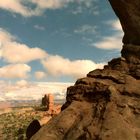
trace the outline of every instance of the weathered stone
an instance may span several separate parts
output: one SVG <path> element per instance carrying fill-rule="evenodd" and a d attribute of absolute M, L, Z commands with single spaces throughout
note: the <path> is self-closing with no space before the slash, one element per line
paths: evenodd
<path fill-rule="evenodd" d="M 116 14 L 119 18 L 124 32 L 124 36 L 123 40 L 124 44 L 127 44 L 140 45 L 140 38 L 139 40 L 140 34 L 140 11 L 139 13 L 140 9 L 140 1 L 138 0 L 109 0 L 110 3 Z"/>
<path fill-rule="evenodd" d="M 140 46 L 136 45 L 129 44 L 125 44 L 123 47 L 122 52 L 121 52 L 123 57 L 125 57 L 128 62 L 134 64 L 140 64 Z"/>
<path fill-rule="evenodd" d="M 31 140 L 29 139 L 41 128 L 40 124 L 38 120 L 33 120 L 29 125 L 26 131 L 26 134 L 27 140 Z"/>
<path fill-rule="evenodd" d="M 96 70 L 88 74 L 88 77 L 77 80 L 74 86 L 69 87 L 67 91 L 67 100 L 63 107 L 63 111 L 55 118 L 50 121 L 47 125 L 40 129 L 38 133 L 33 136 L 32 140 L 48 140 L 46 139 L 53 140 L 82 140 L 80 139 L 89 140 L 94 140 L 98 139 L 105 140 L 125 140 L 123 139 L 132 140 L 136 140 L 140 135 L 140 93 L 139 84 L 140 86 L 140 81 L 136 79 L 130 75 L 122 73 L 116 70 L 110 70 L 104 69 L 106 70 Z"/>

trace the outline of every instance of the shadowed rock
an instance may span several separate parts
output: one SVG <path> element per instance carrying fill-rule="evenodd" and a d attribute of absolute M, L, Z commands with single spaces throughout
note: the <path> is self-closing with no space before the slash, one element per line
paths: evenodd
<path fill-rule="evenodd" d="M 26 134 L 27 140 L 31 140 L 29 139 L 41 128 L 40 124 L 38 120 L 33 120 L 28 127 L 26 131 Z"/>
<path fill-rule="evenodd" d="M 46 93 L 42 99 L 42 106 L 47 106 L 48 109 L 48 107 L 49 101 L 48 96 Z"/>
<path fill-rule="evenodd" d="M 140 63 L 140 29 L 140 1 L 138 0 L 109 0 L 110 3 L 116 14 L 120 20 L 122 27 L 122 28 L 124 32 L 124 36 L 123 41 L 124 45 L 121 54 L 122 52 L 122 56 L 125 57 L 128 62 L 136 63 Z"/>
<path fill-rule="evenodd" d="M 140 15 L 140 1 L 138 0 L 109 0 L 110 3 L 116 14 L 119 18 L 124 32 L 124 36 L 123 40 L 124 44 L 127 44 L 140 45 Z"/>

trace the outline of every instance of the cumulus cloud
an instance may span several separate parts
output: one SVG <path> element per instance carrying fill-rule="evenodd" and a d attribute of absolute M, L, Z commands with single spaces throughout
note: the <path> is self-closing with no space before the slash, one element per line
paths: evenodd
<path fill-rule="evenodd" d="M 0 88 L 1 98 L 0 100 L 31 100 L 37 100 L 42 98 L 46 93 L 50 93 L 54 94 L 55 100 L 65 99 L 65 95 L 66 93 L 67 87 L 71 86 L 75 83 L 63 83 L 49 82 L 29 83 L 27 82 L 28 85 L 27 86 L 19 87 L 23 84 L 24 86 L 24 82 L 26 85 L 26 81 L 20 80 L 22 81 L 19 81 L 15 84 L 10 85 L 5 83 L 5 90 L 1 92 L 2 88 Z"/>
<path fill-rule="evenodd" d="M 36 79 L 42 79 L 46 77 L 46 73 L 42 71 L 39 71 L 35 72 L 35 75 Z"/>
<path fill-rule="evenodd" d="M 110 50 L 114 49 L 119 50 L 121 50 L 122 46 L 122 41 L 121 43 L 122 35 L 118 34 L 113 35 L 115 36 L 111 36 L 105 37 L 99 42 L 91 44 L 91 45 L 101 49 Z"/>
<path fill-rule="evenodd" d="M 24 44 L 17 42 L 16 41 L 16 37 L 12 36 L 11 34 L 6 31 L 2 29 L 0 29 L 0 44 L 1 42 L 0 49 L 0 57 L 4 59 L 6 61 L 10 63 L 26 63 L 34 60 L 41 59 L 45 58 L 47 55 L 45 51 L 41 49 L 36 47 L 37 48 L 31 48 Z"/>
<path fill-rule="evenodd" d="M 26 17 L 35 16 L 41 15 L 45 10 L 46 9 L 57 9 L 65 7 L 70 3 L 75 3 L 79 5 L 83 5 L 87 7 L 88 9 L 91 6 L 92 0 L 85 0 L 87 1 L 83 0 L 24 0 L 26 1 L 18 0 L 4 0 L 0 2 L 0 8 L 11 12 L 20 14 L 21 15 Z M 35 6 L 35 8 L 30 7 L 28 4 L 34 4 Z"/>
<path fill-rule="evenodd" d="M 27 87 L 28 86 L 28 82 L 25 80 L 19 80 L 21 81 L 17 81 L 16 84 L 18 87 Z"/>
<path fill-rule="evenodd" d="M 0 78 L 22 78 L 20 79 L 24 78 L 28 78 L 29 75 L 27 74 L 31 71 L 31 67 L 26 64 L 9 64 L 11 65 L 7 65 L 0 68 Z"/>
<path fill-rule="evenodd" d="M 11 41 L 15 39 L 15 37 L 10 34 L 10 33 L 5 30 L 1 28 L 0 29 L 0 44 L 2 45 L 3 42 L 7 42 Z"/>
<path fill-rule="evenodd" d="M 94 62 L 90 60 L 78 60 L 72 61 L 68 59 L 66 59 L 60 56 L 56 55 L 57 56 L 49 56 L 46 60 L 42 60 L 42 63 L 44 67 L 51 75 L 56 76 L 62 76 L 62 75 L 75 77 L 77 78 L 85 76 L 88 72 L 97 68 L 103 68 L 104 64 L 105 63 L 101 63 L 97 64 Z"/>
<path fill-rule="evenodd" d="M 18 43 L 19 42 L 11 42 L 4 44 L 4 46 L 2 48 L 2 56 L 4 59 L 5 60 L 8 62 L 13 63 L 25 63 L 35 60 L 40 59 L 44 59 L 42 58 L 46 57 L 46 52 L 42 50 L 39 48 L 29 48 L 27 45 Z"/>
<path fill-rule="evenodd" d="M 111 50 L 112 49 L 121 50 L 122 46 L 122 40 L 121 42 L 123 35 L 123 34 L 121 26 L 119 20 L 111 20 L 113 21 L 108 21 L 106 24 L 110 26 L 113 31 L 114 29 L 115 33 L 113 35 L 104 37 L 99 41 L 95 43 L 93 43 L 90 45 L 101 49 Z"/>
<path fill-rule="evenodd" d="M 109 22 L 105 23 L 112 27 L 112 29 L 113 29 L 117 31 L 122 31 L 122 27 L 119 20 L 110 20 L 112 21 L 107 21 Z"/>

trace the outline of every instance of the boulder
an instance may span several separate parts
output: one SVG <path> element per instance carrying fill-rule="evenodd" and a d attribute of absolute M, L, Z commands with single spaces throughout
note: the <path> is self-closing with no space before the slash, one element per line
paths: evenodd
<path fill-rule="evenodd" d="M 29 125 L 26 131 L 26 134 L 27 140 L 31 140 L 29 139 L 41 128 L 40 124 L 38 120 L 33 120 Z"/>

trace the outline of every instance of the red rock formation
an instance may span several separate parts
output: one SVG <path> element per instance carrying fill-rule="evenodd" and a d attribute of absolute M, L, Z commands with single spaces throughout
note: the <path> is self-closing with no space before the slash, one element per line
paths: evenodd
<path fill-rule="evenodd" d="M 48 98 L 48 94 L 45 94 L 43 98 L 42 99 L 42 105 L 44 106 L 48 106 L 49 101 Z"/>
<path fill-rule="evenodd" d="M 49 101 L 48 106 L 48 111 L 51 115 L 54 109 L 54 96 L 52 94 L 48 94 L 48 103 Z"/>

